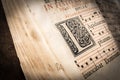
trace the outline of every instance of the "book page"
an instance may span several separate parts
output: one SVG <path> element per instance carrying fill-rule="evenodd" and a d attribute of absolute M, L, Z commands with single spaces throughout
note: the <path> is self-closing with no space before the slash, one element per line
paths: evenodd
<path fill-rule="evenodd" d="M 102 71 L 104 72 L 103 69 L 105 67 L 120 55 L 118 47 L 111 32 L 108 27 L 108 25 L 101 12 L 98 6 L 94 0 L 39 0 L 22 0 L 18 1 L 12 0 L 10 1 L 6 0 L 2 0 L 5 11 L 10 29 L 18 56 L 20 60 L 22 69 L 27 80 L 44 80 L 42 79 L 51 80 L 82 80 L 89 79 L 87 80 L 96 79 L 96 77 L 92 77 L 90 76 L 97 75 L 97 72 Z M 108 71 L 107 70 L 106 67 L 104 70 Z M 101 80 L 100 76 L 98 80 Z"/>
<path fill-rule="evenodd" d="M 119 20 L 120 22 L 120 15 L 119 17 L 120 11 L 120 1 L 118 0 L 113 0 L 115 1 L 111 0 L 106 0 L 108 1 L 100 0 L 101 1 L 96 0 L 97 4 L 102 12 L 102 13 L 104 17 L 107 22 L 107 24 L 110 26 L 108 26 L 110 31 L 111 31 L 113 36 L 117 42 L 119 45 L 120 43 L 119 44 L 120 41 L 120 37 L 119 39 L 120 33 L 120 25 Z M 112 6 L 113 5 L 115 6 Z"/>
<path fill-rule="evenodd" d="M 77 1 L 79 2 L 73 1 L 68 1 L 55 3 L 51 1 L 51 2 L 44 5 L 46 13 L 50 21 L 51 25 L 50 25 L 46 28 L 47 27 L 43 27 L 44 31 L 45 31 L 49 34 L 45 35 L 48 37 L 51 47 L 55 50 L 53 51 L 57 53 L 55 54 L 60 56 L 59 58 L 60 60 L 62 55 L 66 56 L 65 59 L 67 59 L 67 55 L 71 55 L 71 57 L 69 57 L 71 60 L 71 62 L 75 61 L 74 62 L 78 68 L 85 79 L 100 69 L 104 67 L 104 65 L 108 64 L 110 62 L 118 56 L 119 56 L 119 51 L 115 41 L 111 33 L 108 28 L 108 26 L 100 11 L 98 7 L 95 3 L 96 2 L 88 0 L 86 1 Z M 58 6 L 58 8 L 56 8 L 57 3 L 58 4 L 60 4 L 63 6 Z M 65 3 L 70 3 L 66 6 L 64 6 Z M 56 44 L 51 43 L 53 42 L 56 42 Z M 57 36 L 52 36 L 52 35 L 56 35 Z M 58 50 L 58 46 L 60 47 Z M 47 6 L 50 5 L 51 7 Z M 60 36 L 61 38 L 57 37 Z M 62 62 L 65 61 L 64 59 Z"/>

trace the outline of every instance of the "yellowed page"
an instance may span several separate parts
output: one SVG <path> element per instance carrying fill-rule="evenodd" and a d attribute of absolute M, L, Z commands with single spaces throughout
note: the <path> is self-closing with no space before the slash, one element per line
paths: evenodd
<path fill-rule="evenodd" d="M 108 26 L 94 0 L 70 0 L 56 1 L 50 0 L 52 1 L 42 0 L 2 0 L 7 19 L 12 36 L 17 53 L 18 56 L 20 60 L 22 69 L 27 80 L 81 80 L 88 79 L 94 74 L 105 66 L 113 60 L 120 55 L 118 48 L 115 41 L 108 28 Z"/>

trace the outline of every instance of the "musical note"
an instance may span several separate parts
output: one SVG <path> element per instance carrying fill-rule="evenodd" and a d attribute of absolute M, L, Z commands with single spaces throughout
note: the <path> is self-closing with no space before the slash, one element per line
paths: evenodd
<path fill-rule="evenodd" d="M 96 12 L 90 11 L 92 12 L 87 14 L 89 15 L 83 15 L 85 16 L 81 15 L 80 16 L 81 20 L 85 22 L 88 22 L 94 20 L 96 17 L 96 19 L 100 17 L 101 15 L 100 11 L 94 11 Z M 83 19 L 83 17 L 84 17 L 84 18 Z"/>
<path fill-rule="evenodd" d="M 80 55 L 75 57 L 75 63 L 78 68 L 78 70 L 79 68 L 82 74 L 83 74 L 84 78 L 87 78 L 88 77 L 101 68 L 110 61 L 112 56 L 120 55 L 116 52 L 118 52 L 118 48 L 117 48 L 116 44 L 112 44 L 116 42 L 114 40 L 113 38 L 110 31 L 109 32 L 108 26 L 105 20 L 101 14 L 100 10 L 96 8 L 93 9 L 87 10 L 85 10 L 79 14 L 79 18 L 80 20 L 89 32 L 93 38 L 96 42 L 94 43 L 96 44 L 94 48 L 92 49 L 91 47 L 91 50 L 87 50 Z M 75 31 L 71 31 L 75 33 L 77 32 Z M 76 24 L 71 24 L 73 25 L 77 24 L 75 23 Z M 73 29 L 72 26 L 71 29 Z M 77 31 L 79 30 L 77 29 L 76 29 Z M 80 36 L 75 36 L 78 37 Z M 79 48 L 78 49 L 79 51 Z"/>

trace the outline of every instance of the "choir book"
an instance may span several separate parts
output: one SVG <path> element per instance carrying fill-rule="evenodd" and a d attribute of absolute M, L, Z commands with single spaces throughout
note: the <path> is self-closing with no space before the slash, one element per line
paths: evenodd
<path fill-rule="evenodd" d="M 11 32 L 15 47 L 22 69 L 27 80 L 104 80 L 102 75 L 98 74 L 99 73 L 103 73 L 108 70 L 107 66 L 114 63 L 115 64 L 114 60 L 116 59 L 117 60 L 120 54 L 117 42 L 113 35 L 113 33 L 109 28 L 109 27 L 108 23 L 104 17 L 104 16 L 95 0 L 2 0 L 3 5 L 6 15 L 7 20 L 9 25 L 10 32 Z M 106 78 L 105 80 L 112 80 L 114 79 L 110 79 Z M 100 77 L 97 79 L 95 78 L 98 76 Z M 107 71 L 106 74 L 107 76 Z"/>

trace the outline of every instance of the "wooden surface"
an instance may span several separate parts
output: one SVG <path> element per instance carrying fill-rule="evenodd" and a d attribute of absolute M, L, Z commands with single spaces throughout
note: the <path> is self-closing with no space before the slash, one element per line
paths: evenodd
<path fill-rule="evenodd" d="M 15 50 L 13 42 L 10 31 L 9 30 L 9 29 L 6 19 L 3 9 L 1 2 L 0 0 L 0 80 L 25 80 L 25 78 L 20 66 L 20 63 L 16 53 L 16 50 Z"/>
<path fill-rule="evenodd" d="M 50 19 L 49 20 L 46 13 L 45 15 L 44 9 L 42 12 L 41 6 L 42 0 L 2 0 L 2 1 L 6 15 L 10 30 L 17 54 L 20 60 L 20 64 L 24 73 L 26 79 L 29 80 L 81 80 L 85 79 L 79 74 L 81 74 L 74 62 L 74 58 L 69 49 L 65 44 L 63 40 L 63 38 L 59 37 L 61 35 L 55 33 L 53 37 L 53 32 L 57 33 L 56 29 L 54 28 L 49 27 Z M 95 74 L 87 80 L 113 80 L 113 78 L 117 78 L 114 80 L 119 80 L 119 76 L 112 73 L 115 71 L 117 73 L 120 73 L 120 69 L 118 67 L 120 66 L 119 59 L 118 57 L 111 65 L 113 65 L 112 67 L 109 65 L 99 70 L 99 72 Z M 110 75 L 109 72 L 112 72 Z M 61 45 L 59 44 L 62 43 Z M 63 47 L 61 46 L 64 45 Z M 109 74 L 110 76 L 107 75 Z M 117 71 L 118 68 L 118 72 Z"/>

